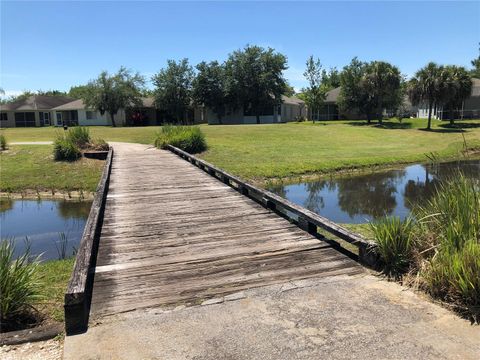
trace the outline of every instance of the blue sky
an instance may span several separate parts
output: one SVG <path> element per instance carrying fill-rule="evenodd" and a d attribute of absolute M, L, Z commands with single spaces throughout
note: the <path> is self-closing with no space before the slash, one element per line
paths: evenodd
<path fill-rule="evenodd" d="M 249 43 L 271 47 L 287 55 L 290 69 L 284 75 L 298 89 L 305 84 L 302 75 L 306 58 L 311 54 L 319 58 L 325 67 L 343 67 L 356 55 L 362 60 L 386 60 L 398 66 L 404 74 L 410 75 L 429 61 L 470 66 L 470 60 L 477 56 L 480 37 L 480 2 L 214 2 L 17 2 L 1 1 L 1 48 L 0 85 L 8 94 L 25 90 L 51 89 L 68 90 L 71 85 L 82 84 L 93 78 L 102 70 L 115 71 L 123 64 L 149 77 L 165 65 L 167 59 L 188 58 L 193 65 L 203 60 L 224 60 L 229 53 Z"/>

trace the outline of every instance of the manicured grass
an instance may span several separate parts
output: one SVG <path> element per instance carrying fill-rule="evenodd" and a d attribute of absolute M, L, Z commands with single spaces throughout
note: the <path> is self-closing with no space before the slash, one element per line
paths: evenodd
<path fill-rule="evenodd" d="M 104 161 L 83 158 L 74 162 L 57 162 L 53 160 L 52 145 L 9 145 L 8 150 L 0 153 L 0 169 L 1 173 L 0 182 L 0 190 L 6 192 L 22 192 L 27 190 L 44 191 L 76 191 L 81 190 L 83 191 L 94 192 L 97 186 L 103 167 Z"/>
<path fill-rule="evenodd" d="M 463 134 L 469 146 L 480 146 L 480 120 L 464 121 L 465 129 L 449 129 L 446 122 L 434 121 L 432 131 L 422 131 L 426 124 L 426 119 L 406 119 L 400 124 L 397 120 L 387 121 L 382 128 L 376 124 L 368 125 L 363 121 L 337 121 L 310 123 L 312 122 L 265 125 L 202 125 L 201 129 L 205 133 L 209 150 L 199 156 L 228 171 L 245 178 L 262 180 L 268 178 L 288 177 L 313 173 L 322 173 L 345 169 L 389 164 L 427 161 L 426 154 L 435 153 L 439 159 L 460 158 L 463 145 Z M 158 127 L 113 128 L 109 127 L 90 127 L 92 138 L 100 137 L 108 141 L 119 141 L 153 143 Z M 52 140 L 57 130 L 53 128 L 33 128 L 29 129 L 2 129 L 10 142 L 23 141 L 39 141 Z"/>
<path fill-rule="evenodd" d="M 40 302 L 34 305 L 38 309 L 50 319 L 62 322 L 64 318 L 63 306 L 64 302 L 64 294 L 71 275 L 75 258 L 68 258 L 70 259 L 46 261 L 40 264 L 38 268 L 38 274 L 42 299 Z"/>

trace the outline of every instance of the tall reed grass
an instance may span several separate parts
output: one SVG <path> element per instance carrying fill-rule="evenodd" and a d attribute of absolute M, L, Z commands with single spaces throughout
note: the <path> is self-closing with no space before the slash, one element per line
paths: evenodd
<path fill-rule="evenodd" d="M 2 328 L 11 326 L 21 314 L 27 312 L 32 308 L 32 304 L 40 298 L 40 294 L 38 280 L 36 275 L 39 262 L 37 258 L 31 258 L 30 247 L 27 242 L 27 248 L 23 255 L 14 260 L 15 248 L 14 240 L 1 240 L 0 245 L 0 322 Z"/>
<path fill-rule="evenodd" d="M 198 126 L 179 126 L 167 125 L 162 127 L 161 131 L 157 135 L 154 143 L 156 147 L 164 149 L 169 145 L 174 146 L 192 154 L 198 153 L 207 150 L 207 145 L 204 134 Z"/>

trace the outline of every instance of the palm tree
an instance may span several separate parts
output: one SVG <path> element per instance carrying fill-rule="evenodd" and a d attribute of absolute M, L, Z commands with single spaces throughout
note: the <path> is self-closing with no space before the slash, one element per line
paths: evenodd
<path fill-rule="evenodd" d="M 462 104 L 471 94 L 473 83 L 468 71 L 464 67 L 452 65 L 445 67 L 443 72 L 444 88 L 444 109 L 449 109 L 450 122 L 453 126 L 454 120 L 454 110 L 460 108 Z"/>
<path fill-rule="evenodd" d="M 426 103 L 428 108 L 428 122 L 427 129 L 431 130 L 431 119 L 432 111 L 435 105 L 441 104 L 445 96 L 444 83 L 442 78 L 444 67 L 440 66 L 433 62 L 431 62 L 424 67 L 416 72 L 415 76 L 409 82 L 408 92 L 409 98 L 413 105 L 417 105 L 421 103 Z"/>

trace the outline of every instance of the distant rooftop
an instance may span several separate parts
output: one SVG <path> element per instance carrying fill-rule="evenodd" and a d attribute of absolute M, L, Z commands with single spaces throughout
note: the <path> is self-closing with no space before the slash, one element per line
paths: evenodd
<path fill-rule="evenodd" d="M 73 101 L 74 99 L 70 97 L 60 96 L 51 96 L 37 95 L 33 95 L 24 99 L 9 103 L 0 105 L 1 110 L 20 111 L 50 110 L 56 107 Z"/>

